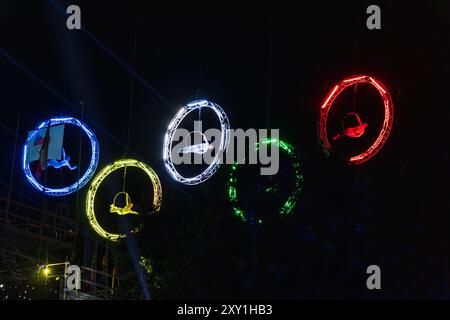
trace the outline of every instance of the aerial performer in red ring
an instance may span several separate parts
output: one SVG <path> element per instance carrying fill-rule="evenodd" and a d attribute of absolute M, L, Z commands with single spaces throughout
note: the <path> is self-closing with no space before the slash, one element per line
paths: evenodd
<path fill-rule="evenodd" d="M 325 154 L 329 156 L 334 151 L 329 140 L 327 129 L 328 114 L 335 100 L 341 92 L 350 86 L 362 83 L 366 83 L 375 87 L 381 95 L 384 105 L 384 121 L 380 133 L 372 145 L 368 149 L 361 153 L 345 159 L 348 164 L 360 164 L 366 162 L 376 154 L 382 147 L 387 140 L 392 128 L 394 111 L 393 106 L 392 99 L 386 87 L 380 82 L 369 76 L 363 75 L 355 76 L 345 79 L 336 85 L 327 96 L 321 106 L 318 127 L 319 137 Z M 333 141 L 346 137 L 353 139 L 363 136 L 368 125 L 366 122 L 361 121 L 359 115 L 355 113 L 348 113 L 344 118 L 351 116 L 355 117 L 358 124 L 354 127 L 343 127 L 342 131 L 332 138 Z"/>

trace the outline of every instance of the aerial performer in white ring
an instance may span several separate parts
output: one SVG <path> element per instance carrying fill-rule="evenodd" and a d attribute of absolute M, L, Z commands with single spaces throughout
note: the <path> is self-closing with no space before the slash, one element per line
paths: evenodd
<path fill-rule="evenodd" d="M 209 150 L 211 150 L 215 147 L 213 145 L 209 143 L 204 133 L 203 133 L 199 131 L 194 131 L 188 134 L 194 133 L 198 133 L 202 135 L 203 143 L 193 145 L 184 147 L 180 149 L 180 153 L 185 154 L 189 153 L 204 154 Z"/>

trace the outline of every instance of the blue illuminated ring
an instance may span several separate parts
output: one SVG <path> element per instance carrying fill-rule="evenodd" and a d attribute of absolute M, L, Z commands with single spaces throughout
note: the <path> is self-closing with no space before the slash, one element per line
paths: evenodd
<path fill-rule="evenodd" d="M 68 117 L 62 118 L 54 118 L 47 121 L 43 122 L 35 129 L 34 133 L 30 135 L 25 143 L 23 153 L 23 169 L 26 177 L 33 186 L 40 191 L 52 196 L 62 196 L 71 194 L 84 187 L 86 184 L 92 177 L 96 171 L 99 159 L 99 147 L 97 139 L 94 133 L 83 123 L 76 118 Z M 91 143 L 91 150 L 92 150 L 90 163 L 88 169 L 80 179 L 72 185 L 62 188 L 55 189 L 46 187 L 40 184 L 35 178 L 30 169 L 29 163 L 26 162 L 27 152 L 27 147 L 30 139 L 33 139 L 38 130 L 52 126 L 59 125 L 61 124 L 71 124 L 80 127 L 87 135 Z"/>

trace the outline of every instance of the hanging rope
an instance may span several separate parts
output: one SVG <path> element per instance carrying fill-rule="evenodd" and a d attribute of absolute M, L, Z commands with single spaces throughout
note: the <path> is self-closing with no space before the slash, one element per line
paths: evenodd
<path fill-rule="evenodd" d="M 131 76 L 130 100 L 129 105 L 128 131 L 127 132 L 127 148 L 126 153 L 127 155 L 130 149 L 131 129 L 132 122 L 133 106 L 134 92 L 135 82 L 135 78 Z M 132 69 L 134 73 L 135 70 L 136 58 L 137 37 L 138 25 L 138 20 L 136 16 L 135 26 L 135 29 L 133 45 L 133 46 Z"/>
<path fill-rule="evenodd" d="M 126 178 L 127 172 L 127 168 L 125 165 L 124 169 L 123 180 L 122 192 L 125 192 L 126 186 Z"/>
<path fill-rule="evenodd" d="M 203 80 L 204 76 L 202 70 L 202 66 L 200 66 L 200 72 L 199 70 L 200 75 L 199 80 L 199 84 L 197 88 L 195 99 L 196 100 L 200 99 L 199 98 L 200 92 L 203 85 Z"/>
<path fill-rule="evenodd" d="M 79 183 L 81 175 L 81 170 L 82 152 L 83 146 L 82 142 L 83 132 L 82 128 L 80 126 L 79 139 L 79 146 L 78 167 L 78 173 L 77 171 L 78 176 L 78 180 L 76 196 L 75 220 L 75 224 L 74 243 L 75 245 L 73 250 L 76 250 L 76 245 L 80 228 L 80 204 L 79 206 L 80 199 L 79 192 L 80 188 L 79 187 Z M 84 124 L 84 101 L 80 101 L 81 109 L 81 120 Z"/>
<path fill-rule="evenodd" d="M 199 83 L 197 89 L 196 95 L 195 97 L 195 101 L 198 101 L 200 94 L 201 89 L 202 89 L 204 77 L 202 70 L 202 66 L 200 64 L 200 69 L 199 73 L 200 73 L 199 79 Z M 199 108 L 199 121 L 201 121 L 201 108 Z"/>
<path fill-rule="evenodd" d="M 200 90 L 201 86 L 201 82 L 202 82 L 200 79 L 200 84 L 197 91 L 196 98 L 195 100 L 198 101 Z M 198 121 L 201 121 L 201 109 L 203 108 L 199 108 L 198 110 L 199 116 Z M 201 78 L 203 77 L 201 76 L 200 76 Z M 195 128 L 194 129 L 195 131 Z"/>
<path fill-rule="evenodd" d="M 59 171 L 60 172 L 60 176 L 61 186 L 65 185 L 64 184 L 63 169 L 63 167 L 61 167 Z M 66 77 L 64 77 L 63 88 L 63 96 L 66 97 Z M 62 102 L 61 106 L 60 117 L 63 117 L 64 104 Z M 64 195 L 63 197 L 63 201 L 65 204 L 66 199 L 66 195 Z"/>
<path fill-rule="evenodd" d="M 135 77 L 131 77 L 130 99 L 129 106 L 129 114 L 128 123 L 126 152 L 123 158 L 125 158 L 128 154 L 130 149 L 131 129 L 132 123 L 133 107 L 134 93 L 135 81 Z M 138 23 L 138 19 L 136 16 L 135 25 L 135 30 L 134 34 L 133 47 L 132 66 L 133 74 L 135 71 L 136 60 L 137 44 Z M 124 167 L 123 184 L 122 192 L 125 192 L 126 184 L 127 167 Z"/>
<path fill-rule="evenodd" d="M 356 103 L 357 89 L 359 84 L 357 83 L 353 88 L 353 112 L 356 113 Z"/>
<path fill-rule="evenodd" d="M 48 170 L 45 170 L 44 179 L 44 185 L 42 203 L 42 211 L 40 223 L 39 236 L 39 242 L 38 259 L 39 263 L 41 261 L 42 251 L 42 242 L 43 232 L 42 234 L 43 225 L 45 221 L 47 210 L 47 195 L 45 191 L 46 190 L 47 180 L 47 176 Z M 47 161 L 48 155 L 49 141 L 50 127 L 50 120 L 48 120 L 45 125 L 46 131 L 43 145 L 41 148 L 41 154 L 42 152 L 42 148 L 46 148 L 44 150 L 44 155 L 42 159 L 41 160 Z M 51 115 L 47 118 L 51 120 Z M 42 166 L 41 162 L 37 165 Z"/>
<path fill-rule="evenodd" d="M 272 29 L 272 24 L 270 19 L 269 22 L 269 49 L 268 66 L 268 70 L 267 91 L 267 95 L 266 116 L 266 128 L 269 129 L 270 122 L 269 120 L 270 114 L 271 94 L 272 72 L 272 68 L 273 46 L 273 37 L 274 33 Z"/>

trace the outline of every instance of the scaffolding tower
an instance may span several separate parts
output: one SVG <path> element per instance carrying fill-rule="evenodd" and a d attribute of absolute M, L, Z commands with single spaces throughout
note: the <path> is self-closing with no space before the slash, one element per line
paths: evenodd
<path fill-rule="evenodd" d="M 82 287 L 80 291 L 67 289 L 65 283 L 67 267 L 69 263 L 67 257 L 75 247 L 76 235 L 76 221 L 69 216 L 69 207 L 64 204 L 53 204 L 44 210 L 0 197 L 0 279 L 13 282 L 27 281 L 38 273 L 42 267 L 53 266 L 62 266 L 62 268 L 54 268 L 50 275 L 45 277 L 59 279 L 60 283 L 60 299 L 67 300 L 92 300 L 107 299 L 111 297 L 119 286 L 119 276 L 84 266 L 80 266 Z M 66 261 L 58 263 L 48 263 L 56 261 Z"/>

